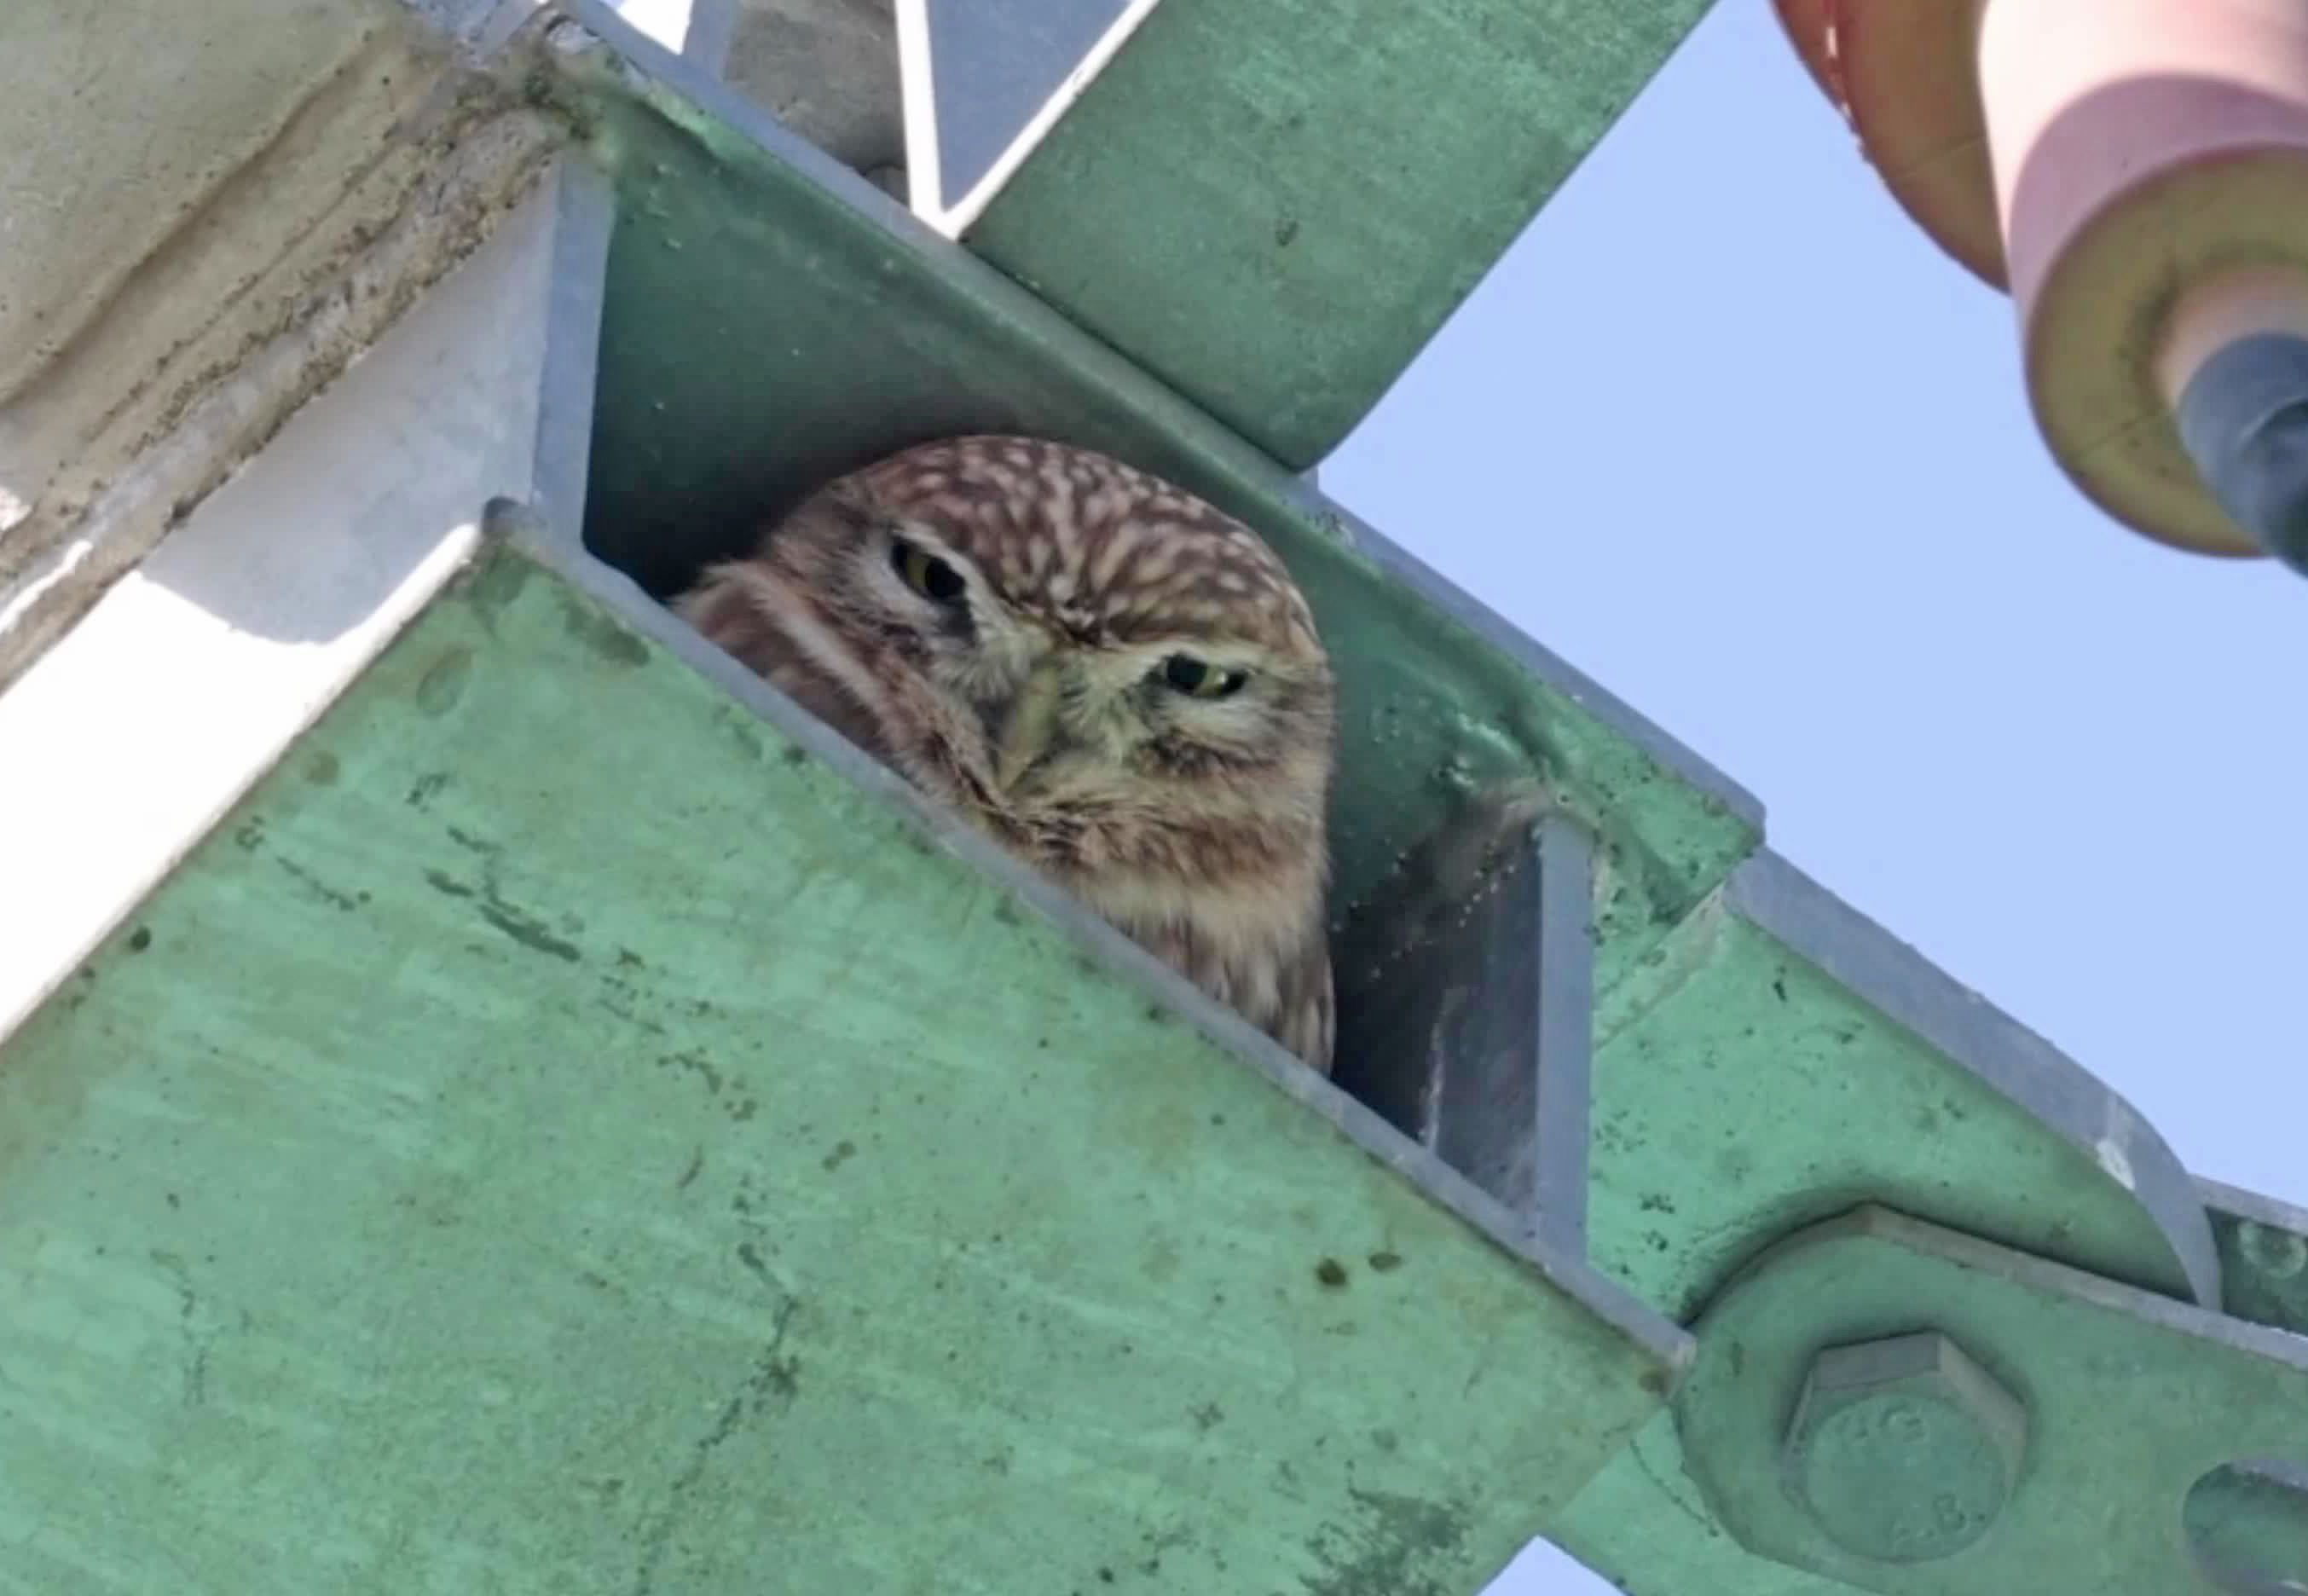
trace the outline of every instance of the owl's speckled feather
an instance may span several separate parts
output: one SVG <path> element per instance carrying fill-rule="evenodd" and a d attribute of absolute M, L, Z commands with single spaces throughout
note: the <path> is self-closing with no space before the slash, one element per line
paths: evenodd
<path fill-rule="evenodd" d="M 675 608 L 702 633 L 843 734 L 1054 877 L 1119 928 L 1322 1071 L 1331 1060 L 1333 998 L 1325 932 L 1325 814 L 1335 740 L 1334 681 L 1307 607 L 1279 560 L 1250 530 L 1185 492 L 1093 452 L 1026 438 L 973 436 L 919 445 L 827 486 L 768 531 L 753 556 L 710 568 Z"/>

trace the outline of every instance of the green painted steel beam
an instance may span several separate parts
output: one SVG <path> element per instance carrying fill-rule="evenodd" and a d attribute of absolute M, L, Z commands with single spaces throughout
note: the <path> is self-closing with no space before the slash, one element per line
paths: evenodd
<path fill-rule="evenodd" d="M 946 818 L 577 553 L 490 545 L 10 1048 L 1 1080 L 0 1580 L 48 1596 L 135 1591 L 609 1592 L 1056 1590 L 1475 1591 L 1660 1404 L 1687 1349 L 1682 1336 L 1576 1264 L 1527 1256 L 1494 1206 Z"/>
<path fill-rule="evenodd" d="M 969 246 L 1291 468 L 1313 465 L 1345 437 L 1584 158 L 1704 13 L 1704 0 L 1160 0 L 960 235 Z"/>

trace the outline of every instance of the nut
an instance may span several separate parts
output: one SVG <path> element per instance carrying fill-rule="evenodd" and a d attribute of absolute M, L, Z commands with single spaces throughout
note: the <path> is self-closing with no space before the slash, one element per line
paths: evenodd
<path fill-rule="evenodd" d="M 1812 1365 L 1782 1446 L 1782 1463 L 1788 1489 L 1826 1536 L 1849 1553 L 1882 1564 L 1908 1564 L 1946 1557 L 1974 1543 L 1994 1523 L 2013 1493 L 2023 1459 L 2028 1426 L 2025 1406 L 1946 1337 L 1923 1333 L 1832 1349 L 1820 1353 Z"/>

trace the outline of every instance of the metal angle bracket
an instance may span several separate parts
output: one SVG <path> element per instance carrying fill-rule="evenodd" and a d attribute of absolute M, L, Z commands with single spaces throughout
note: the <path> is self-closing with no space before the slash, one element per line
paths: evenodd
<path fill-rule="evenodd" d="M 1462 808 L 1411 853 L 1376 895 L 1350 912 L 1339 934 L 1339 1083 L 1511 1211 L 1550 1247 L 1585 1255 L 1594 971 L 1595 839 L 1582 826 L 1523 788 L 1489 794 Z"/>

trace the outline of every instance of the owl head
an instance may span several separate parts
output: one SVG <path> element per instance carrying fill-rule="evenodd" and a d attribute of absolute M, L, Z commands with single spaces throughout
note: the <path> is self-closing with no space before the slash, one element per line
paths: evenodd
<path fill-rule="evenodd" d="M 706 633 L 858 744 L 1074 888 L 1102 913 L 1212 988 L 1233 987 L 1197 967 L 1311 944 L 1319 956 L 1326 869 L 1323 830 L 1335 738 L 1334 680 L 1306 604 L 1276 556 L 1249 529 L 1183 491 L 1096 453 L 1022 438 L 964 437 L 911 449 L 819 489 L 769 531 L 754 557 L 712 570 L 680 608 Z"/>
<path fill-rule="evenodd" d="M 914 450 L 829 486 L 789 514 L 765 542 L 762 557 L 814 617 L 794 638 L 866 713 L 860 741 L 882 757 L 909 766 L 924 755 L 962 766 L 1004 805 L 1174 804 L 1193 790 L 1196 813 L 1228 798 L 1299 807 L 1319 826 L 1331 755 L 1334 688 L 1307 607 L 1278 560 L 1254 534 L 1207 505 L 1105 457 L 1026 440 L 971 437 Z"/>

